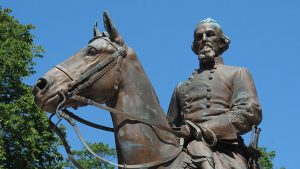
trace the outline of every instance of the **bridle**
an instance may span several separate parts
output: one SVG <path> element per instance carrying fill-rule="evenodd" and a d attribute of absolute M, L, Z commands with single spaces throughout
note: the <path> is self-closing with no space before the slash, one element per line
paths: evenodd
<path fill-rule="evenodd" d="M 60 90 L 58 94 L 63 98 L 62 102 L 58 105 L 56 109 L 56 113 L 51 115 L 49 119 L 51 129 L 59 136 L 63 143 L 66 151 L 71 162 L 78 168 L 83 168 L 74 158 L 69 145 L 64 136 L 57 126 L 57 125 L 63 117 L 75 130 L 80 140 L 87 150 L 97 158 L 105 162 L 118 167 L 123 168 L 146 168 L 158 165 L 172 160 L 176 158 L 180 153 L 182 151 L 183 141 L 187 136 L 178 131 L 172 129 L 168 127 L 160 125 L 150 120 L 141 118 L 137 116 L 109 107 L 103 105 L 93 100 L 84 97 L 79 95 L 78 94 L 104 75 L 115 66 L 115 79 L 112 92 L 110 98 L 118 91 L 120 83 L 121 65 L 123 60 L 127 55 L 126 46 L 121 46 L 116 43 L 111 41 L 105 36 L 95 36 L 89 43 L 94 40 L 100 38 L 105 40 L 115 47 L 117 51 L 103 60 L 91 69 L 87 71 L 81 75 L 77 78 L 73 78 L 69 72 L 61 65 L 56 65 L 55 67 L 69 77 L 72 81 L 69 85 L 67 94 L 61 91 Z M 79 117 L 74 114 L 66 109 L 63 108 L 64 103 L 66 102 L 67 98 L 71 98 L 75 100 L 88 105 L 92 105 L 111 113 L 115 115 L 122 116 L 144 123 L 152 127 L 154 131 L 157 129 L 163 130 L 171 133 L 181 138 L 177 150 L 173 152 L 168 156 L 163 159 L 146 163 L 140 164 L 131 165 L 121 164 L 116 164 L 101 157 L 94 152 L 89 146 L 85 140 L 82 136 L 76 124 L 72 118 L 82 123 L 95 128 L 107 131 L 114 132 L 113 128 L 108 127 L 93 123 Z M 50 119 L 56 114 L 59 119 L 59 122 L 55 124 Z"/>
<path fill-rule="evenodd" d="M 110 55 L 95 66 L 81 75 L 77 78 L 73 78 L 67 70 L 61 65 L 56 65 L 55 67 L 59 70 L 61 71 L 69 77 L 72 81 L 68 86 L 68 90 L 67 97 L 71 97 L 76 95 L 81 91 L 89 86 L 94 82 L 99 79 L 111 69 L 116 65 L 116 67 L 115 72 L 116 70 L 115 80 L 113 88 L 111 95 L 114 95 L 117 90 L 118 90 L 120 82 L 120 70 L 123 58 L 125 58 L 127 54 L 126 47 L 124 46 L 120 46 L 116 43 L 109 40 L 107 37 L 103 36 L 95 36 L 89 43 L 93 42 L 92 41 L 100 38 L 105 40 L 111 44 L 117 51 L 111 55 Z"/>

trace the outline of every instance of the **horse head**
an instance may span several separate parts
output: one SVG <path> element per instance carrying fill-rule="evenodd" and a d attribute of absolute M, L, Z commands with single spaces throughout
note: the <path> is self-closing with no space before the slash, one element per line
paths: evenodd
<path fill-rule="evenodd" d="M 62 95 L 74 94 L 74 90 L 81 95 L 101 103 L 104 103 L 115 94 L 119 87 L 119 81 L 122 79 L 118 79 L 117 75 L 121 65 L 121 61 L 126 55 L 127 48 L 124 44 L 123 40 L 116 29 L 106 11 L 104 13 L 103 18 L 104 22 L 104 26 L 107 32 L 100 32 L 96 23 L 94 26 L 94 36 L 89 42 L 87 46 L 82 49 L 65 61 L 56 66 L 46 73 L 42 78 L 38 79 L 33 89 L 33 93 L 35 96 L 35 103 L 44 110 L 48 112 L 54 113 L 57 107 L 62 101 Z M 64 105 L 66 107 L 77 107 L 82 106 L 81 103 L 77 102 L 70 97 L 68 97 Z M 98 75 L 100 71 L 102 75 Z"/>

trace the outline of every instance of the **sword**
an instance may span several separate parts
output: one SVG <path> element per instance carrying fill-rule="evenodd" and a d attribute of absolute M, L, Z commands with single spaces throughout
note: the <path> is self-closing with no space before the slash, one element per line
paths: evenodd
<path fill-rule="evenodd" d="M 253 125 L 252 128 L 251 136 L 249 145 L 247 151 L 248 151 L 249 159 L 248 161 L 249 169 L 260 169 L 260 167 L 258 163 L 258 159 L 261 155 L 261 153 L 258 148 L 258 142 L 259 136 L 261 129 L 259 128 L 255 125 Z"/>

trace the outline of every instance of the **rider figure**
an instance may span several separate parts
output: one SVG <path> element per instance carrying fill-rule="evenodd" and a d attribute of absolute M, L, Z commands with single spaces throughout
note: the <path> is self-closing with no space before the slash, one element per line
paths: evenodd
<path fill-rule="evenodd" d="M 193 52 L 198 56 L 200 68 L 195 70 L 188 80 L 178 84 L 173 93 L 169 107 L 168 113 L 168 117 L 171 124 L 181 128 L 181 131 L 190 136 L 190 139 L 186 139 L 188 152 L 193 158 L 194 165 L 198 168 L 207 169 L 222 169 L 239 168 L 243 169 L 248 168 L 247 161 L 247 157 L 243 140 L 240 135 L 244 134 L 250 131 L 253 125 L 259 124 L 262 119 L 261 107 L 258 101 L 256 90 L 250 72 L 245 68 L 224 65 L 221 54 L 228 49 L 230 41 L 224 34 L 219 24 L 211 18 L 207 18 L 199 23 L 196 27 L 194 33 L 194 40 L 192 46 Z"/>

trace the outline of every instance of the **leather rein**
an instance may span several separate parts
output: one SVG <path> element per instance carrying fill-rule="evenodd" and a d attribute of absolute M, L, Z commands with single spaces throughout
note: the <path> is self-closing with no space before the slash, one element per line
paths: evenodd
<path fill-rule="evenodd" d="M 64 135 L 57 126 L 60 121 L 64 119 L 73 127 L 78 137 L 87 150 L 97 158 L 101 160 L 106 163 L 116 166 L 120 168 L 146 168 L 158 165 L 172 160 L 176 158 L 180 153 L 182 151 L 183 141 L 187 136 L 178 131 L 172 129 L 168 127 L 160 125 L 148 119 L 144 119 L 126 112 L 113 108 L 105 106 L 93 100 L 78 95 L 78 93 L 84 89 L 89 86 L 94 82 L 99 79 L 110 70 L 114 67 L 116 72 L 115 76 L 115 80 L 111 96 L 113 96 L 118 90 L 120 82 L 121 67 L 122 61 L 127 55 L 126 49 L 111 41 L 106 37 L 101 36 L 97 36 L 92 39 L 93 40 L 100 38 L 105 40 L 115 47 L 117 51 L 99 63 L 94 67 L 75 79 L 73 78 L 63 66 L 60 65 L 54 66 L 68 76 L 72 81 L 69 85 L 67 96 L 60 90 L 58 94 L 63 98 L 62 102 L 58 105 L 56 109 L 56 113 L 51 115 L 49 119 L 51 129 L 57 134 L 62 141 L 66 151 L 68 155 L 69 160 L 79 169 L 84 169 L 77 161 L 73 156 L 70 146 L 67 141 Z M 76 124 L 73 119 L 91 127 L 111 132 L 115 132 L 114 128 L 104 126 L 90 122 L 77 116 L 68 110 L 63 108 L 64 103 L 66 102 L 67 98 L 70 98 L 80 102 L 88 105 L 92 105 L 111 113 L 116 115 L 121 116 L 144 123 L 152 127 L 154 131 L 157 129 L 161 130 L 166 131 L 180 137 L 180 142 L 177 150 L 173 152 L 168 156 L 163 159 L 141 164 L 128 165 L 124 164 L 117 164 L 105 159 L 98 155 L 92 150 L 83 137 L 80 132 Z M 51 119 L 55 114 L 59 120 L 56 124 L 51 121 Z"/>

